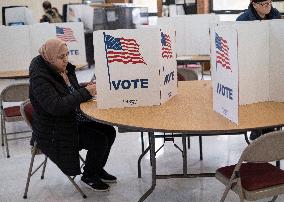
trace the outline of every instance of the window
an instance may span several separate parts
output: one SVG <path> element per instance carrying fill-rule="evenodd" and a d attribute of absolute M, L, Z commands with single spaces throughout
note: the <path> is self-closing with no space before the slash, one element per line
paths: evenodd
<path fill-rule="evenodd" d="M 228 14 L 239 13 L 244 10 L 247 9 L 250 2 L 250 0 L 215 0 L 211 0 L 211 12 L 223 14 Z"/>
<path fill-rule="evenodd" d="M 155 0 L 133 0 L 133 2 L 132 0 L 133 4 L 141 6 L 148 7 L 148 12 L 151 13 L 155 13 L 156 15 L 157 11 L 157 1 Z"/>

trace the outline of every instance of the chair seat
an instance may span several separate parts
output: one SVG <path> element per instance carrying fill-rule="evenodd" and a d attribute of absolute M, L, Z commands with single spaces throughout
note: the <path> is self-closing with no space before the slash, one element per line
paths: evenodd
<path fill-rule="evenodd" d="M 4 117 L 5 121 L 10 122 L 20 121 L 24 119 L 23 118 L 21 115 L 20 110 L 20 106 L 10 106 L 12 107 L 7 107 L 3 109 Z"/>
<path fill-rule="evenodd" d="M 284 184 L 284 171 L 268 163 L 244 163 L 241 165 L 240 172 L 242 186 L 243 188 L 249 191 L 253 191 L 261 189 L 278 185 Z M 217 175 L 221 175 L 229 180 L 232 174 L 235 167 L 235 165 L 230 166 L 219 168 L 216 172 Z"/>
<path fill-rule="evenodd" d="M 10 117 L 21 116 L 20 110 L 20 106 L 10 106 L 12 107 L 8 107 L 4 108 L 4 112 L 6 117 Z"/>

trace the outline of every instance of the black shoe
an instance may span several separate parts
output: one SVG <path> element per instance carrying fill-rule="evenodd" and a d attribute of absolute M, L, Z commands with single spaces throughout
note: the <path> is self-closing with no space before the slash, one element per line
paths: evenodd
<path fill-rule="evenodd" d="M 110 187 L 109 185 L 105 183 L 97 176 L 88 177 L 83 175 L 81 178 L 82 182 L 84 182 L 84 185 L 88 187 L 89 188 L 93 189 L 94 191 L 98 191 L 102 192 L 104 191 L 108 191 Z"/>
<path fill-rule="evenodd" d="M 108 173 L 103 169 L 102 170 L 102 171 L 98 173 L 98 175 L 101 179 L 103 182 L 114 183 L 118 182 L 117 181 L 117 178 L 114 176 Z"/>
<path fill-rule="evenodd" d="M 250 137 L 250 141 L 251 139 L 252 141 L 256 139 L 261 136 L 261 131 L 255 130 L 253 131 L 251 131 Z"/>

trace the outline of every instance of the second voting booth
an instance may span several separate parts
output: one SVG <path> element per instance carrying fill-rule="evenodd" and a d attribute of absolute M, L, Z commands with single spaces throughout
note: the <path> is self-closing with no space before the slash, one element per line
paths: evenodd
<path fill-rule="evenodd" d="M 28 70 L 32 58 L 38 55 L 38 51 L 42 44 L 44 44 L 48 39 L 53 38 L 58 38 L 62 40 L 67 44 L 69 52 L 68 58 L 71 63 L 75 65 L 79 65 L 86 64 L 86 57 L 84 35 L 83 24 L 80 22 L 76 23 L 58 23 L 54 24 L 44 23 L 40 23 L 31 25 L 9 26 L 0 26 L 0 35 L 1 39 L 0 44 L 0 53 L 1 71 Z"/>
<path fill-rule="evenodd" d="M 271 20 L 273 21 L 255 22 L 240 22 L 228 23 L 215 27 L 211 31 L 211 64 L 212 74 L 213 96 L 213 109 L 233 122 L 238 124 L 239 110 L 239 106 L 249 104 L 268 101 L 279 102 L 284 102 L 284 70 L 283 66 L 284 62 L 284 22 L 281 20 Z"/>
<path fill-rule="evenodd" d="M 175 35 L 173 29 L 167 28 L 152 27 L 150 28 L 144 28 L 133 30 L 112 30 L 98 31 L 94 32 L 94 53 L 96 64 L 95 72 L 97 85 L 97 102 L 98 108 L 134 107 L 139 106 L 145 106 L 160 105 L 176 95 L 177 91 L 177 68 L 175 56 Z"/>

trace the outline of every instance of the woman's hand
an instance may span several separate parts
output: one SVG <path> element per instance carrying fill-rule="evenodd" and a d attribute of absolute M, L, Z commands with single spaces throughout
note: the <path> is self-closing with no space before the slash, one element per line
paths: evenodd
<path fill-rule="evenodd" d="M 95 96 L 97 92 L 96 91 L 96 84 L 92 83 L 89 84 L 85 87 L 89 92 L 92 96 Z"/>

